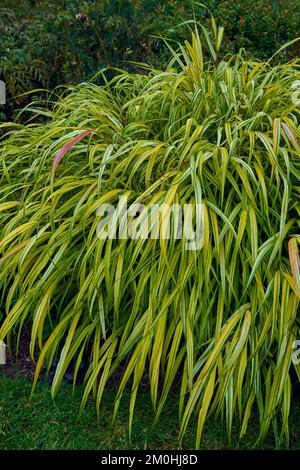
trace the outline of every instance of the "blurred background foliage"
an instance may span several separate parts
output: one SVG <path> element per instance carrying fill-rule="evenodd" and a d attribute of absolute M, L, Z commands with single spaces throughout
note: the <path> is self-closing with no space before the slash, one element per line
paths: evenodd
<path fill-rule="evenodd" d="M 200 5 L 188 0 L 85 0 L 1 0 L 0 9 L 0 78 L 6 82 L 9 101 L 5 108 L 0 109 L 0 121 L 13 117 L 14 109 L 26 102 L 26 97 L 19 95 L 34 88 L 44 88 L 51 89 L 60 84 L 71 84 L 87 80 L 102 68 L 109 66 L 131 69 L 137 66 L 129 62 L 146 62 L 157 68 L 162 67 L 168 60 L 169 52 L 160 36 L 175 40 L 183 40 L 188 34 L 187 27 L 177 27 L 181 22 L 192 18 L 194 8 L 196 16 L 204 22 L 209 20 L 208 11 Z M 243 47 L 250 54 L 262 60 L 270 56 L 284 43 L 300 35 L 300 0 L 206 0 L 202 1 L 212 12 L 218 23 L 226 27 L 222 53 L 234 52 Z M 299 55 L 299 42 L 280 55 L 280 61 Z"/>

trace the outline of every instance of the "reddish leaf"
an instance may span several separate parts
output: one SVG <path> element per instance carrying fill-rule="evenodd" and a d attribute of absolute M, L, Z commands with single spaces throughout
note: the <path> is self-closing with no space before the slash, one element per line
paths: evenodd
<path fill-rule="evenodd" d="M 55 173 L 58 166 L 63 156 L 79 141 L 86 136 L 94 132 L 93 130 L 88 130 L 83 132 L 75 137 L 70 141 L 61 149 L 60 149 L 55 158 L 52 165 L 51 173 L 52 179 L 54 179 Z"/>

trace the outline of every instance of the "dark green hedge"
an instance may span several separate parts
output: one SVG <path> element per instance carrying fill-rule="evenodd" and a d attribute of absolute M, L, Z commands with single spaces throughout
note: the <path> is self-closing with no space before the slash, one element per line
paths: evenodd
<path fill-rule="evenodd" d="M 58 84 L 78 82 L 89 78 L 101 68 L 111 65 L 123 68 L 133 67 L 127 61 L 145 61 L 154 66 L 160 67 L 166 62 L 169 52 L 162 41 L 152 36 L 165 36 L 172 39 L 181 39 L 186 33 L 186 27 L 173 28 L 181 22 L 192 18 L 193 4 L 187 0 L 37 0 L 2 0 L 0 7 L 0 78 L 5 80 L 10 97 L 37 87 L 52 88 Z M 225 26 L 224 53 L 231 52 L 243 47 L 253 55 L 263 59 L 271 55 L 284 43 L 300 35 L 300 0 L 226 0 L 222 1 L 204 0 L 205 5 L 210 8 L 216 19 Z M 194 4 L 196 17 L 208 22 L 208 12 L 203 7 Z M 296 44 L 282 54 L 281 59 L 286 59 L 287 55 L 299 55 L 299 46 Z M 13 101 L 13 107 L 21 103 L 20 98 Z"/>

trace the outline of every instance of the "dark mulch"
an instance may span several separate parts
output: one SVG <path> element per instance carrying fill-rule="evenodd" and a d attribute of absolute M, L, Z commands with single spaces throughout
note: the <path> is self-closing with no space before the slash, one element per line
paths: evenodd
<path fill-rule="evenodd" d="M 32 379 L 34 375 L 35 365 L 32 360 L 29 354 L 30 336 L 29 332 L 25 331 L 22 335 L 22 337 L 17 351 L 15 346 L 12 346 L 10 350 L 7 351 L 7 359 L 5 365 L 1 366 L 1 370 L 9 377 L 13 377 L 21 375 Z"/>

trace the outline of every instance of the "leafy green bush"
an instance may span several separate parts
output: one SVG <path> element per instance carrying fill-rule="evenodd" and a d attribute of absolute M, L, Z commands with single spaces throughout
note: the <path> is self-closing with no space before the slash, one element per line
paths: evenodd
<path fill-rule="evenodd" d="M 214 15 L 225 28 L 227 33 L 228 41 L 227 45 L 230 50 L 236 51 L 243 47 L 253 55 L 261 59 L 265 59 L 269 57 L 283 44 L 297 37 L 300 31 L 300 4 L 299 0 L 271 0 L 267 1 L 255 0 L 227 0 L 220 2 L 212 2 L 215 6 L 213 10 Z M 299 47 L 296 43 L 294 47 L 283 52 L 281 60 L 285 60 L 287 52 L 291 56 L 299 56 Z"/>
<path fill-rule="evenodd" d="M 168 50 L 162 41 L 152 36 L 166 36 L 174 40 L 186 40 L 186 30 L 173 26 L 190 18 L 194 7 L 197 18 L 207 21 L 207 12 L 201 5 L 185 0 L 95 0 L 81 1 L 77 0 L 55 1 L 10 0 L 1 2 L 0 11 L 0 79 L 6 80 L 9 98 L 34 88 L 52 88 L 60 84 L 75 84 L 89 78 L 103 67 L 112 66 L 133 70 L 134 66 L 129 61 L 141 61 L 149 63 L 154 67 L 160 68 L 169 62 Z M 264 59 L 270 56 L 284 43 L 295 38 L 299 34 L 300 20 L 300 0 L 267 0 L 228 0 L 221 2 L 213 0 L 203 2 L 212 10 L 214 15 L 226 28 L 227 36 L 224 52 L 236 52 L 242 47 L 258 58 Z M 9 116 L 17 106 L 24 102 L 24 98 L 19 97 L 5 112 Z M 299 55 L 299 46 L 295 45 L 289 50 L 293 56 Z"/>
<path fill-rule="evenodd" d="M 0 46 L 0 73 L 7 83 L 11 95 L 18 94 L 33 87 L 32 85 L 54 86 L 61 83 L 77 83 L 89 77 L 103 67 L 109 65 L 120 66 L 131 60 L 157 59 L 160 46 L 156 40 L 153 52 L 151 47 L 154 40 L 147 36 L 152 33 L 157 34 L 162 33 L 162 16 L 164 27 L 180 20 L 179 13 L 172 9 L 180 2 L 169 0 L 164 8 L 160 8 L 158 1 L 131 1 L 127 0 L 112 2 L 104 0 L 53 2 L 38 1 L 32 6 L 30 0 L 22 0 L 18 2 L 9 2 L 6 8 L 1 5 L 0 33 L 3 40 Z"/>
<path fill-rule="evenodd" d="M 223 32 L 212 21 L 213 34 L 199 25 L 213 57 L 205 62 L 197 28 L 191 40 L 172 53 L 172 60 L 165 70 L 151 69 L 148 74 L 121 72 L 104 86 L 86 83 L 67 89 L 51 110 L 34 108 L 34 116 L 47 114 L 46 122 L 40 123 L 33 118 L 27 125 L 16 124 L 1 141 L 1 170 L 0 283 L 4 317 L 0 332 L 0 339 L 11 342 L 20 337 L 24 327 L 31 329 L 30 353 L 33 359 L 38 357 L 34 385 L 44 364 L 49 368 L 59 355 L 52 387 L 54 397 L 70 362 L 75 362 L 74 384 L 84 354 L 89 354 L 82 407 L 93 392 L 99 414 L 103 391 L 109 379 L 116 374 L 119 384 L 115 405 L 115 419 L 125 386 L 132 387 L 128 424 L 131 429 L 136 398 L 141 381 L 147 374 L 156 421 L 160 417 L 166 399 L 175 380 L 180 384 L 180 442 L 194 412 L 199 415 L 196 444 L 199 448 L 204 423 L 209 415 L 221 415 L 226 421 L 229 440 L 233 421 L 240 424 L 241 438 L 246 432 L 251 410 L 257 406 L 260 429 L 258 441 L 263 440 L 272 422 L 278 444 L 289 437 L 288 421 L 294 373 L 300 380 L 300 366 L 292 361 L 293 344 L 300 334 L 299 322 L 300 268 L 298 248 L 300 223 L 299 107 L 292 98 L 291 87 L 299 75 L 299 60 L 276 65 L 247 58 L 241 53 L 220 59 L 219 50 Z M 97 208 L 104 202 L 116 207 L 120 196 L 126 196 L 130 204 L 146 204 L 135 224 L 141 224 L 155 204 L 191 204 L 190 220 L 194 225 L 200 203 L 204 228 L 201 247 L 195 251 L 186 249 L 186 239 L 177 239 L 178 220 L 174 218 L 170 239 L 164 238 L 164 218 L 159 219 L 159 239 L 143 237 L 136 239 L 99 237 Z"/>

